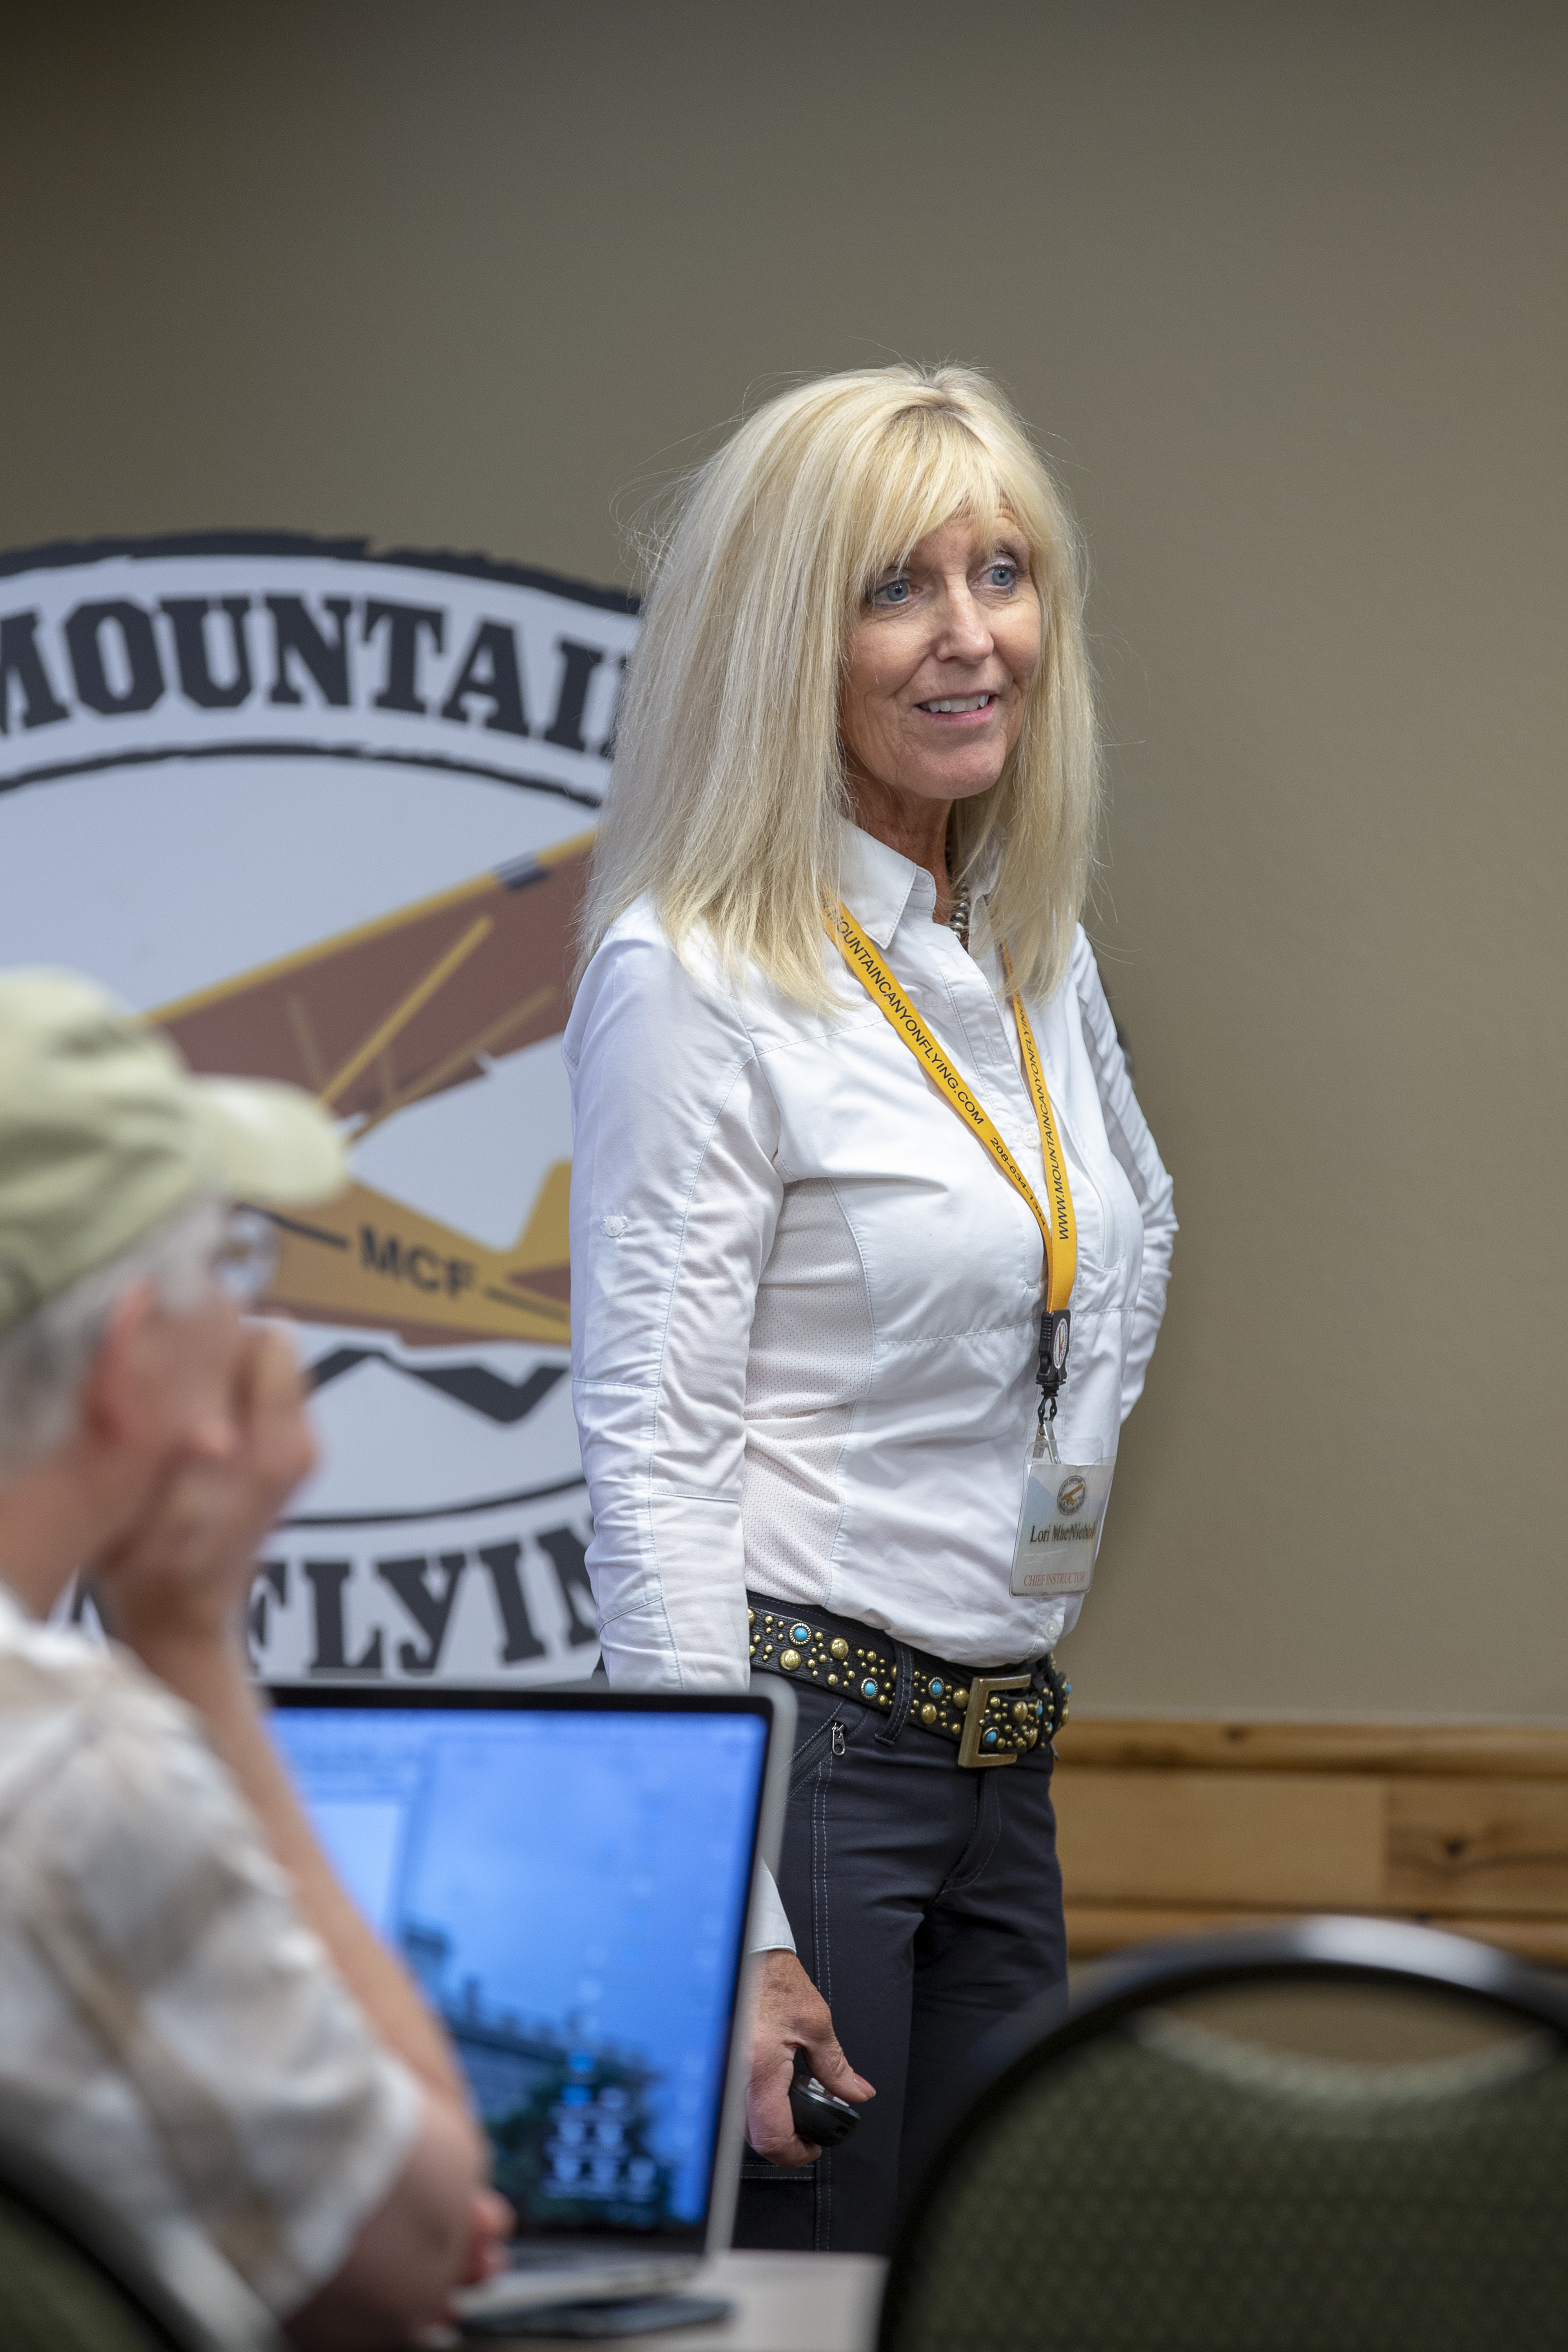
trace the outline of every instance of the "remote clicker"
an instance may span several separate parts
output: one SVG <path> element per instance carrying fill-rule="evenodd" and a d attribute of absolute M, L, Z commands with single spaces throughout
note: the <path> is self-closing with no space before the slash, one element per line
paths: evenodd
<path fill-rule="evenodd" d="M 802 2140 L 827 2150 L 843 2143 L 855 2129 L 860 2118 L 855 2106 L 826 2091 L 812 2074 L 806 2051 L 797 2047 L 789 2099 L 796 2131 Z"/>

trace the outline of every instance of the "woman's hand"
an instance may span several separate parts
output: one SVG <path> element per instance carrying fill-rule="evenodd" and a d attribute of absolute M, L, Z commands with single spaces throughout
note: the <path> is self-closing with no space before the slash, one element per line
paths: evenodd
<path fill-rule="evenodd" d="M 800 2167 L 815 2162 L 820 2148 L 798 2137 L 789 2103 L 796 2048 L 806 2050 L 815 2076 L 828 2093 L 858 2105 L 875 2096 L 873 2087 L 851 2069 L 834 2033 L 829 2008 L 794 1953 L 775 1948 L 754 1957 L 748 1978 L 750 2074 L 747 2103 L 747 2139 L 756 2154 L 784 2167 Z"/>

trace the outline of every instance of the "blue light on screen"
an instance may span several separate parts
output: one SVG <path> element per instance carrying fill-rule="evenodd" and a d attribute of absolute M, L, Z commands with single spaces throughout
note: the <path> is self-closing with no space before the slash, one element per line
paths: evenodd
<path fill-rule="evenodd" d="M 307 1706 L 278 1709 L 271 1723 L 324 1847 L 363 1913 L 416 1970 L 452 2032 L 481 2111 L 500 2146 L 525 2095 L 537 2107 L 524 2188 L 502 2179 L 529 2227 L 700 2221 L 705 2212 L 710 2148 L 722 2087 L 733 1957 L 743 1918 L 765 1730 L 757 1716 L 559 1710 L 479 1711 Z"/>

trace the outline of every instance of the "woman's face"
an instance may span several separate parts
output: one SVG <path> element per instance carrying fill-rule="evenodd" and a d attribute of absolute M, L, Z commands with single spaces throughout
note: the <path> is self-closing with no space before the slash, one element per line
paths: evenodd
<path fill-rule="evenodd" d="M 960 515 L 921 539 L 903 566 L 874 584 L 849 634 L 839 719 L 851 780 L 948 803 L 984 792 L 995 783 L 1021 730 L 1028 689 L 1042 652 L 1041 603 L 1030 575 L 1026 541 L 1005 509 L 989 535 Z"/>

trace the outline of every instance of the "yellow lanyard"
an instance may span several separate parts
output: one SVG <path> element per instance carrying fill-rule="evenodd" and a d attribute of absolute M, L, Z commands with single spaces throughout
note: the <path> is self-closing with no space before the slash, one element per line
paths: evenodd
<path fill-rule="evenodd" d="M 1039 1131 L 1051 1204 L 1049 1220 L 992 1118 L 930 1032 L 841 900 L 825 917 L 843 959 L 900 1038 L 933 1078 L 949 1101 L 1030 1209 L 1039 1228 L 1045 1250 L 1047 1316 L 1053 1320 L 1068 1306 L 1076 1276 L 1077 1229 L 1069 1186 L 1036 1042 L 1018 989 L 1012 985 L 1011 998 Z M 1012 963 L 1004 941 L 1001 951 L 1006 980 L 1013 983 Z M 1058 1366 L 1065 1360 L 1065 1331 Z"/>

